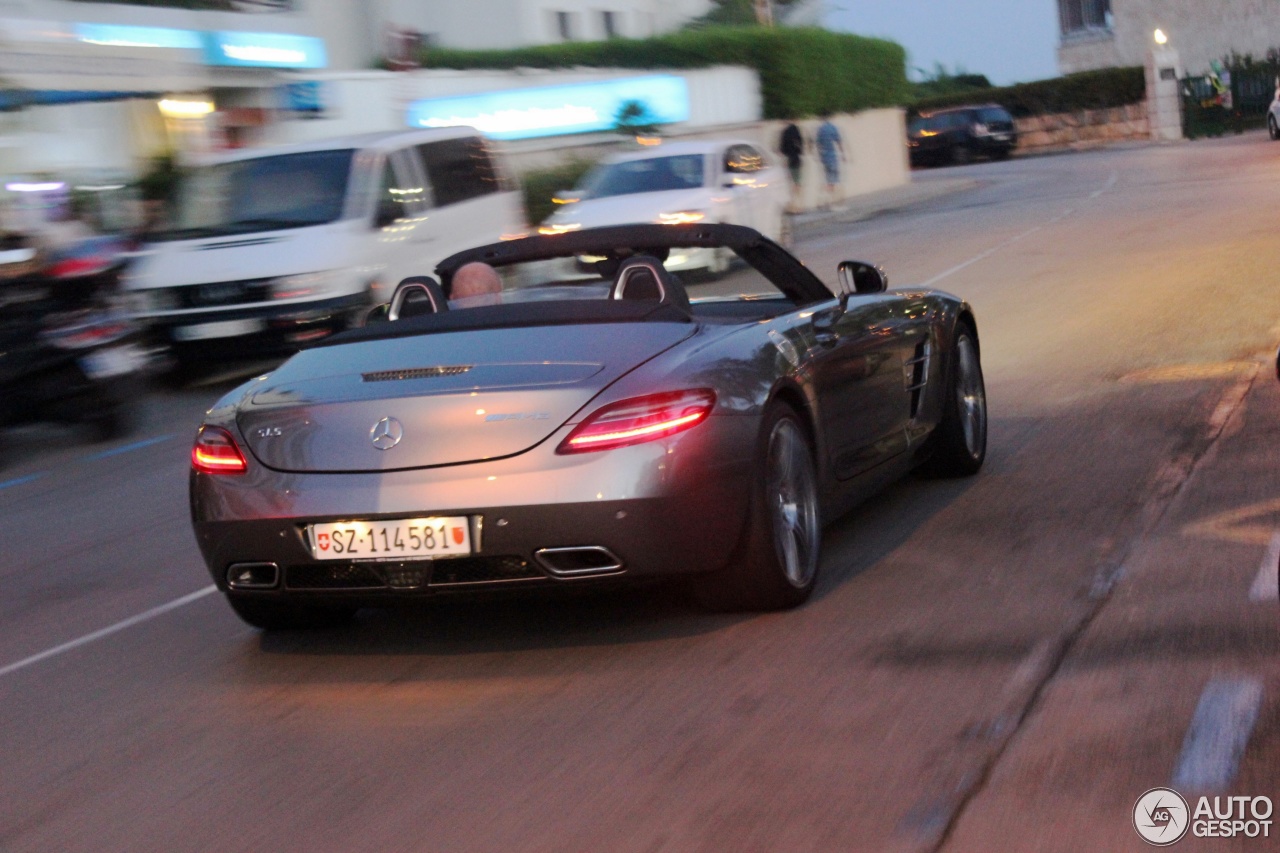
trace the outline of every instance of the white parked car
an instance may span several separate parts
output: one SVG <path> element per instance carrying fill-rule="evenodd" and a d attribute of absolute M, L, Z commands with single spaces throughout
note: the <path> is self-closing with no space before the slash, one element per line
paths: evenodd
<path fill-rule="evenodd" d="M 749 226 L 784 245 L 790 242 L 789 221 L 785 211 L 789 196 L 788 175 L 761 146 L 743 141 L 693 141 L 662 144 L 607 158 L 587 173 L 578 189 L 561 194 L 565 202 L 539 229 L 544 234 L 564 233 L 582 228 L 640 223 L 679 224 L 700 222 Z M 728 267 L 732 254 L 708 249 L 695 249 L 668 259 L 665 267 L 671 271 L 703 269 L 718 275 Z"/>

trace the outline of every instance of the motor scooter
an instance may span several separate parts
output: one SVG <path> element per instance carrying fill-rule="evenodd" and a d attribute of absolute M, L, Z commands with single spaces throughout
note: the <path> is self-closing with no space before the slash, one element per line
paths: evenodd
<path fill-rule="evenodd" d="M 0 236 L 0 427 L 33 422 L 54 422 L 85 426 L 95 440 L 108 440 L 128 432 L 132 408 L 141 391 L 149 356 L 141 345 L 141 329 L 128 318 L 120 287 L 121 273 L 128 261 L 130 245 L 125 239 L 107 236 L 85 239 L 55 251 L 41 252 L 27 236 Z"/>

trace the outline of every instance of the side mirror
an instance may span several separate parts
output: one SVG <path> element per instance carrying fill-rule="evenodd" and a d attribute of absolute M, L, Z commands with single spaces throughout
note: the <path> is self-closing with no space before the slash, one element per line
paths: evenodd
<path fill-rule="evenodd" d="M 876 265 L 856 260 L 845 260 L 838 264 L 838 277 L 840 294 L 843 298 L 855 294 L 862 295 L 884 292 L 888 286 L 888 278 L 883 269 Z"/>

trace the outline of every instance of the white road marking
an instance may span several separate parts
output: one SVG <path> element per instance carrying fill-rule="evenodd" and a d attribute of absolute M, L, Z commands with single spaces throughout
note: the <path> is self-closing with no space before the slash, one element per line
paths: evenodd
<path fill-rule="evenodd" d="M 1257 602 L 1273 602 L 1280 599 L 1280 532 L 1276 532 L 1272 537 L 1266 551 L 1259 571 L 1251 587 L 1249 594 L 1250 601 Z"/>
<path fill-rule="evenodd" d="M 1043 230 L 1044 226 L 1036 226 L 1012 237 L 945 271 L 924 282 L 919 286 L 927 288 L 935 285 L 935 284 L 968 267 L 985 259 L 1000 250 L 1031 235 Z"/>
<path fill-rule="evenodd" d="M 1249 678 L 1215 678 L 1205 686 L 1186 735 L 1171 783 L 1178 791 L 1208 792 L 1225 790 L 1233 780 L 1259 714 L 1263 693 L 1261 681 Z"/>
<path fill-rule="evenodd" d="M 1035 226 L 945 271 L 922 283 L 921 287 L 932 287 L 943 280 L 988 257 L 1000 250 L 1040 231 L 1049 226 L 1056 225 L 1076 212 L 1076 208 L 1071 207 L 1064 210 L 1041 226 Z M 1090 194 L 1089 199 L 1096 199 L 1115 185 L 1118 179 L 1118 173 L 1113 170 L 1104 186 Z"/>
<path fill-rule="evenodd" d="M 1091 193 L 1089 197 L 1091 199 L 1096 199 L 1109 190 L 1114 187 L 1118 180 L 1118 172 L 1113 171 L 1110 175 L 1108 180 L 1104 187 Z"/>
<path fill-rule="evenodd" d="M 0 677 L 4 676 L 66 652 L 73 650 L 184 606 L 216 592 L 217 588 L 212 585 L 109 626 L 0 668 Z"/>

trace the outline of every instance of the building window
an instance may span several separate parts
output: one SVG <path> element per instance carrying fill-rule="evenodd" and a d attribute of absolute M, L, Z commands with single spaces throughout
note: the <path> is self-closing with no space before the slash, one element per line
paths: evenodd
<path fill-rule="evenodd" d="M 618 24 L 618 13 L 611 11 L 602 11 L 601 16 L 604 36 L 608 39 L 617 38 L 620 34 Z"/>
<path fill-rule="evenodd" d="M 1067 36 L 1090 32 L 1109 31 L 1111 27 L 1111 0 L 1058 0 L 1059 4 L 1061 34 Z"/>
<path fill-rule="evenodd" d="M 574 39 L 573 24 L 574 13 L 563 11 L 559 11 L 554 13 L 556 29 L 559 38 L 564 41 L 571 41 Z"/>

